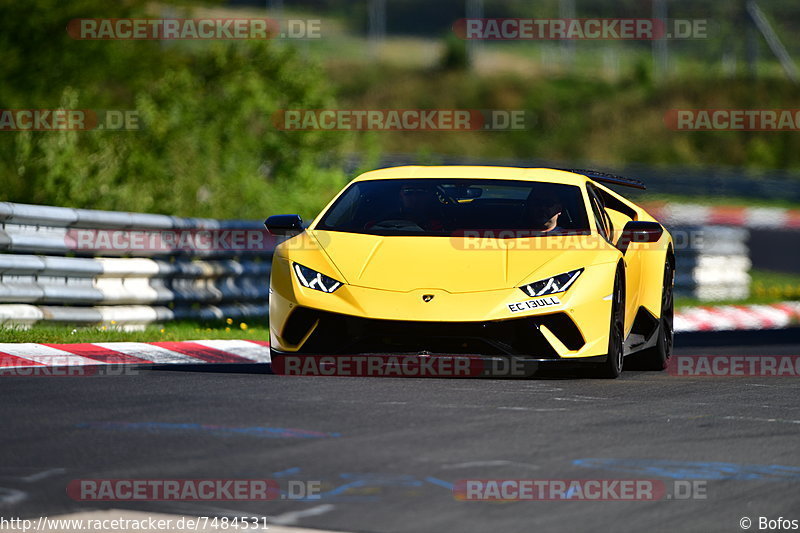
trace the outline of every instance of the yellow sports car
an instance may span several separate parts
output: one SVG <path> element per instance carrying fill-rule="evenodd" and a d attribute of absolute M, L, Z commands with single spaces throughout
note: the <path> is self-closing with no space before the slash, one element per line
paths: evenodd
<path fill-rule="evenodd" d="M 479 166 L 405 166 L 366 172 L 349 183 L 306 228 L 298 215 L 272 215 L 264 223 L 272 234 L 289 237 L 275 248 L 271 274 L 269 311 L 273 362 L 289 355 L 315 354 L 336 357 L 368 354 L 460 357 L 521 362 L 534 365 L 571 362 L 590 365 L 600 377 L 617 378 L 623 367 L 623 358 L 637 359 L 640 368 L 663 369 L 672 351 L 674 254 L 671 235 L 644 210 L 604 185 L 609 183 L 643 189 L 641 182 L 593 171 Z"/>

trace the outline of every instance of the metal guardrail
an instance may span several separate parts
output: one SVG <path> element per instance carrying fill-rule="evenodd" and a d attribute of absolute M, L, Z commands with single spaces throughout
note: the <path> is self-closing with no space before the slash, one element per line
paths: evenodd
<path fill-rule="evenodd" d="M 178 319 L 216 319 L 267 316 L 268 282 L 273 244 L 259 221 L 228 221 L 149 214 L 115 212 L 7 203 L 0 203 L 0 323 L 29 324 L 40 322 L 136 326 Z M 182 243 L 179 237 L 205 236 L 209 242 L 227 234 L 248 237 L 259 245 L 248 247 L 249 241 L 242 241 L 243 246 L 211 246 L 203 248 Z M 146 246 L 114 245 L 114 237 L 138 235 Z"/>

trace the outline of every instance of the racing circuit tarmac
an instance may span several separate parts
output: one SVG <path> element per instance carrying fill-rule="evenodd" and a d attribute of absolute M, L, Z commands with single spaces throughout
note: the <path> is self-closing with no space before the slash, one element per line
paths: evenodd
<path fill-rule="evenodd" d="M 258 373 L 180 371 L 149 370 L 115 377 L 11 377 L 2 379 L 2 466 L 0 470 L 0 515 L 34 517 L 97 509 L 121 509 L 200 516 L 268 515 L 270 523 L 332 530 L 373 532 L 648 531 L 741 531 L 740 518 L 749 517 L 758 531 L 758 517 L 800 519 L 800 407 L 797 377 L 677 377 L 662 373 L 626 371 L 619 380 L 573 379 L 569 376 L 527 380 L 285 377 Z M 83 478 L 190 479 L 270 478 L 282 483 L 292 480 L 321 481 L 321 497 L 315 501 L 223 502 L 85 502 L 69 499 L 65 490 L 69 481 Z M 670 497 L 655 501 L 602 502 L 576 501 L 512 502 L 456 501 L 451 486 L 460 479 L 649 479 L 662 481 Z M 679 337 L 677 354 L 800 355 L 798 330 L 746 339 L 726 334 L 727 346 L 708 346 L 723 336 Z M 684 499 L 686 482 L 697 481 L 694 498 Z"/>

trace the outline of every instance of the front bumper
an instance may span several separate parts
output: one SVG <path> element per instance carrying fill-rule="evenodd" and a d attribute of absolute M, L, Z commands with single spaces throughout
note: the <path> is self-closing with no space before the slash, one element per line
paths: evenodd
<path fill-rule="evenodd" d="M 458 322 L 408 321 L 374 319 L 333 313 L 302 307 L 295 307 L 282 328 L 282 339 L 287 345 L 298 346 L 301 353 L 328 354 L 410 353 L 447 355 L 466 354 L 497 355 L 527 355 L 546 360 L 559 359 L 559 354 L 546 336 L 545 328 L 570 352 L 577 352 L 586 345 L 585 339 L 573 320 L 563 312 L 496 321 Z"/>
<path fill-rule="evenodd" d="M 434 289 L 422 289 L 405 292 L 387 291 L 345 284 L 334 293 L 324 293 L 302 287 L 295 280 L 286 261 L 277 259 L 273 264 L 270 294 L 270 317 L 271 345 L 277 354 L 286 353 L 325 355 L 396 354 L 496 356 L 526 358 L 532 361 L 580 360 L 604 356 L 607 351 L 611 304 L 609 297 L 612 286 L 614 265 L 597 265 L 587 269 L 569 291 L 549 297 L 529 298 L 517 288 L 466 293 L 455 293 Z M 533 299 L 540 303 L 528 305 Z"/>

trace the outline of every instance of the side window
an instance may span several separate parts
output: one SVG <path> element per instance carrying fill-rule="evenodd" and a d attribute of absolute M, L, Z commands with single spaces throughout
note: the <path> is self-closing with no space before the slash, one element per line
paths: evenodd
<path fill-rule="evenodd" d="M 356 183 L 337 200 L 337 202 L 330 210 L 323 220 L 323 227 L 328 226 L 342 226 L 347 224 L 352 221 L 355 215 L 355 210 L 358 205 L 357 200 L 362 192 L 360 183 Z"/>
<path fill-rule="evenodd" d="M 611 235 L 612 229 L 610 220 L 600 199 L 591 186 L 588 186 L 588 192 L 593 213 L 600 233 L 607 241 L 611 242 Z"/>

